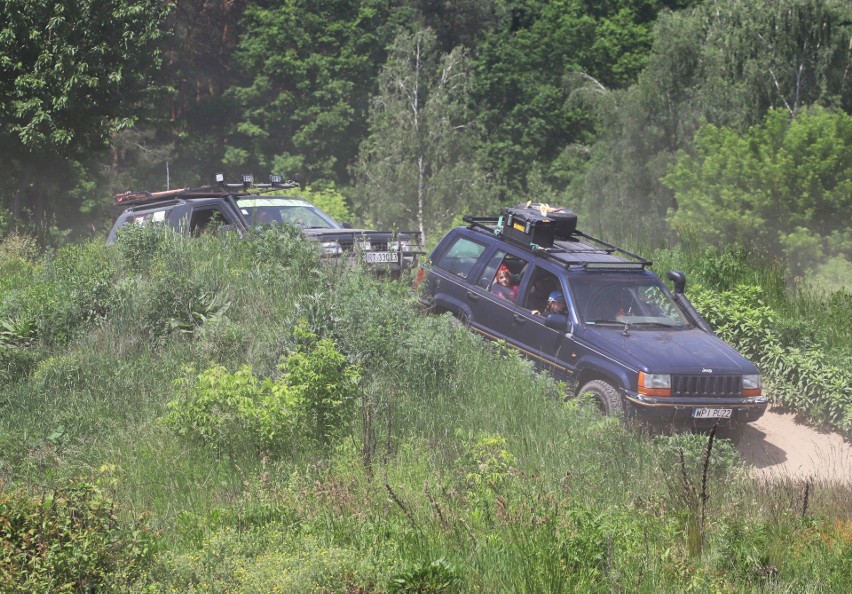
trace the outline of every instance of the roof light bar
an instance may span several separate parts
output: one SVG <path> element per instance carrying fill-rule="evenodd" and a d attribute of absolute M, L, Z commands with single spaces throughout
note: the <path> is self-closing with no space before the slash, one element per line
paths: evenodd
<path fill-rule="evenodd" d="M 215 181 L 220 184 L 224 183 L 224 174 L 222 173 L 216 173 L 215 176 Z"/>
<path fill-rule="evenodd" d="M 274 185 L 278 184 L 282 184 L 284 182 L 282 175 L 270 174 L 269 179 L 270 184 Z"/>
<path fill-rule="evenodd" d="M 243 174 L 241 177 L 243 185 L 245 188 L 249 188 L 254 183 L 254 179 L 252 174 Z"/>
<path fill-rule="evenodd" d="M 642 270 L 646 267 L 644 262 L 628 262 L 587 262 L 583 263 L 583 267 L 590 270 Z"/>

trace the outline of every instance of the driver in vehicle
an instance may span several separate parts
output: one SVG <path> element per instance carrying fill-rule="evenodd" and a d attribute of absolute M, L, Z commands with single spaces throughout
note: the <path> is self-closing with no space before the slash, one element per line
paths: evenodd
<path fill-rule="evenodd" d="M 531 313 L 535 315 L 541 315 L 546 316 L 549 314 L 556 314 L 567 315 L 567 304 L 564 296 L 561 291 L 552 291 L 549 295 L 547 304 L 543 312 L 535 309 L 531 310 Z"/>

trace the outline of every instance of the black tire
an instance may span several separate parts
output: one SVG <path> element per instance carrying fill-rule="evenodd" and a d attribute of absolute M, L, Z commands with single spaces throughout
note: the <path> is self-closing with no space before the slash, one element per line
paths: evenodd
<path fill-rule="evenodd" d="M 624 409 L 621 397 L 615 387 L 602 380 L 593 380 L 584 385 L 578 394 L 583 395 L 589 395 L 598 409 L 605 415 L 620 418 L 624 417 Z"/>

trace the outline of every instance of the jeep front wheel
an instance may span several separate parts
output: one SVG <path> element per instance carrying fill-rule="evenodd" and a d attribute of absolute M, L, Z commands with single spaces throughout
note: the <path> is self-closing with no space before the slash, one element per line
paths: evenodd
<path fill-rule="evenodd" d="M 586 395 L 592 400 L 597 408 L 605 415 L 619 418 L 623 416 L 623 407 L 622 400 L 617 390 L 610 384 L 602 380 L 593 380 L 584 385 L 579 393 L 581 396 Z"/>

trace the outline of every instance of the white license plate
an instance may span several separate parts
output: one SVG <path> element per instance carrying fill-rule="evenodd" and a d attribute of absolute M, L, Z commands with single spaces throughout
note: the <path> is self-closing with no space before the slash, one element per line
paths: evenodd
<path fill-rule="evenodd" d="M 692 411 L 692 418 L 730 418 L 732 413 L 732 409 L 722 408 L 694 408 Z"/>
<path fill-rule="evenodd" d="M 366 263 L 399 263 L 399 252 L 368 252 L 363 255 Z"/>

